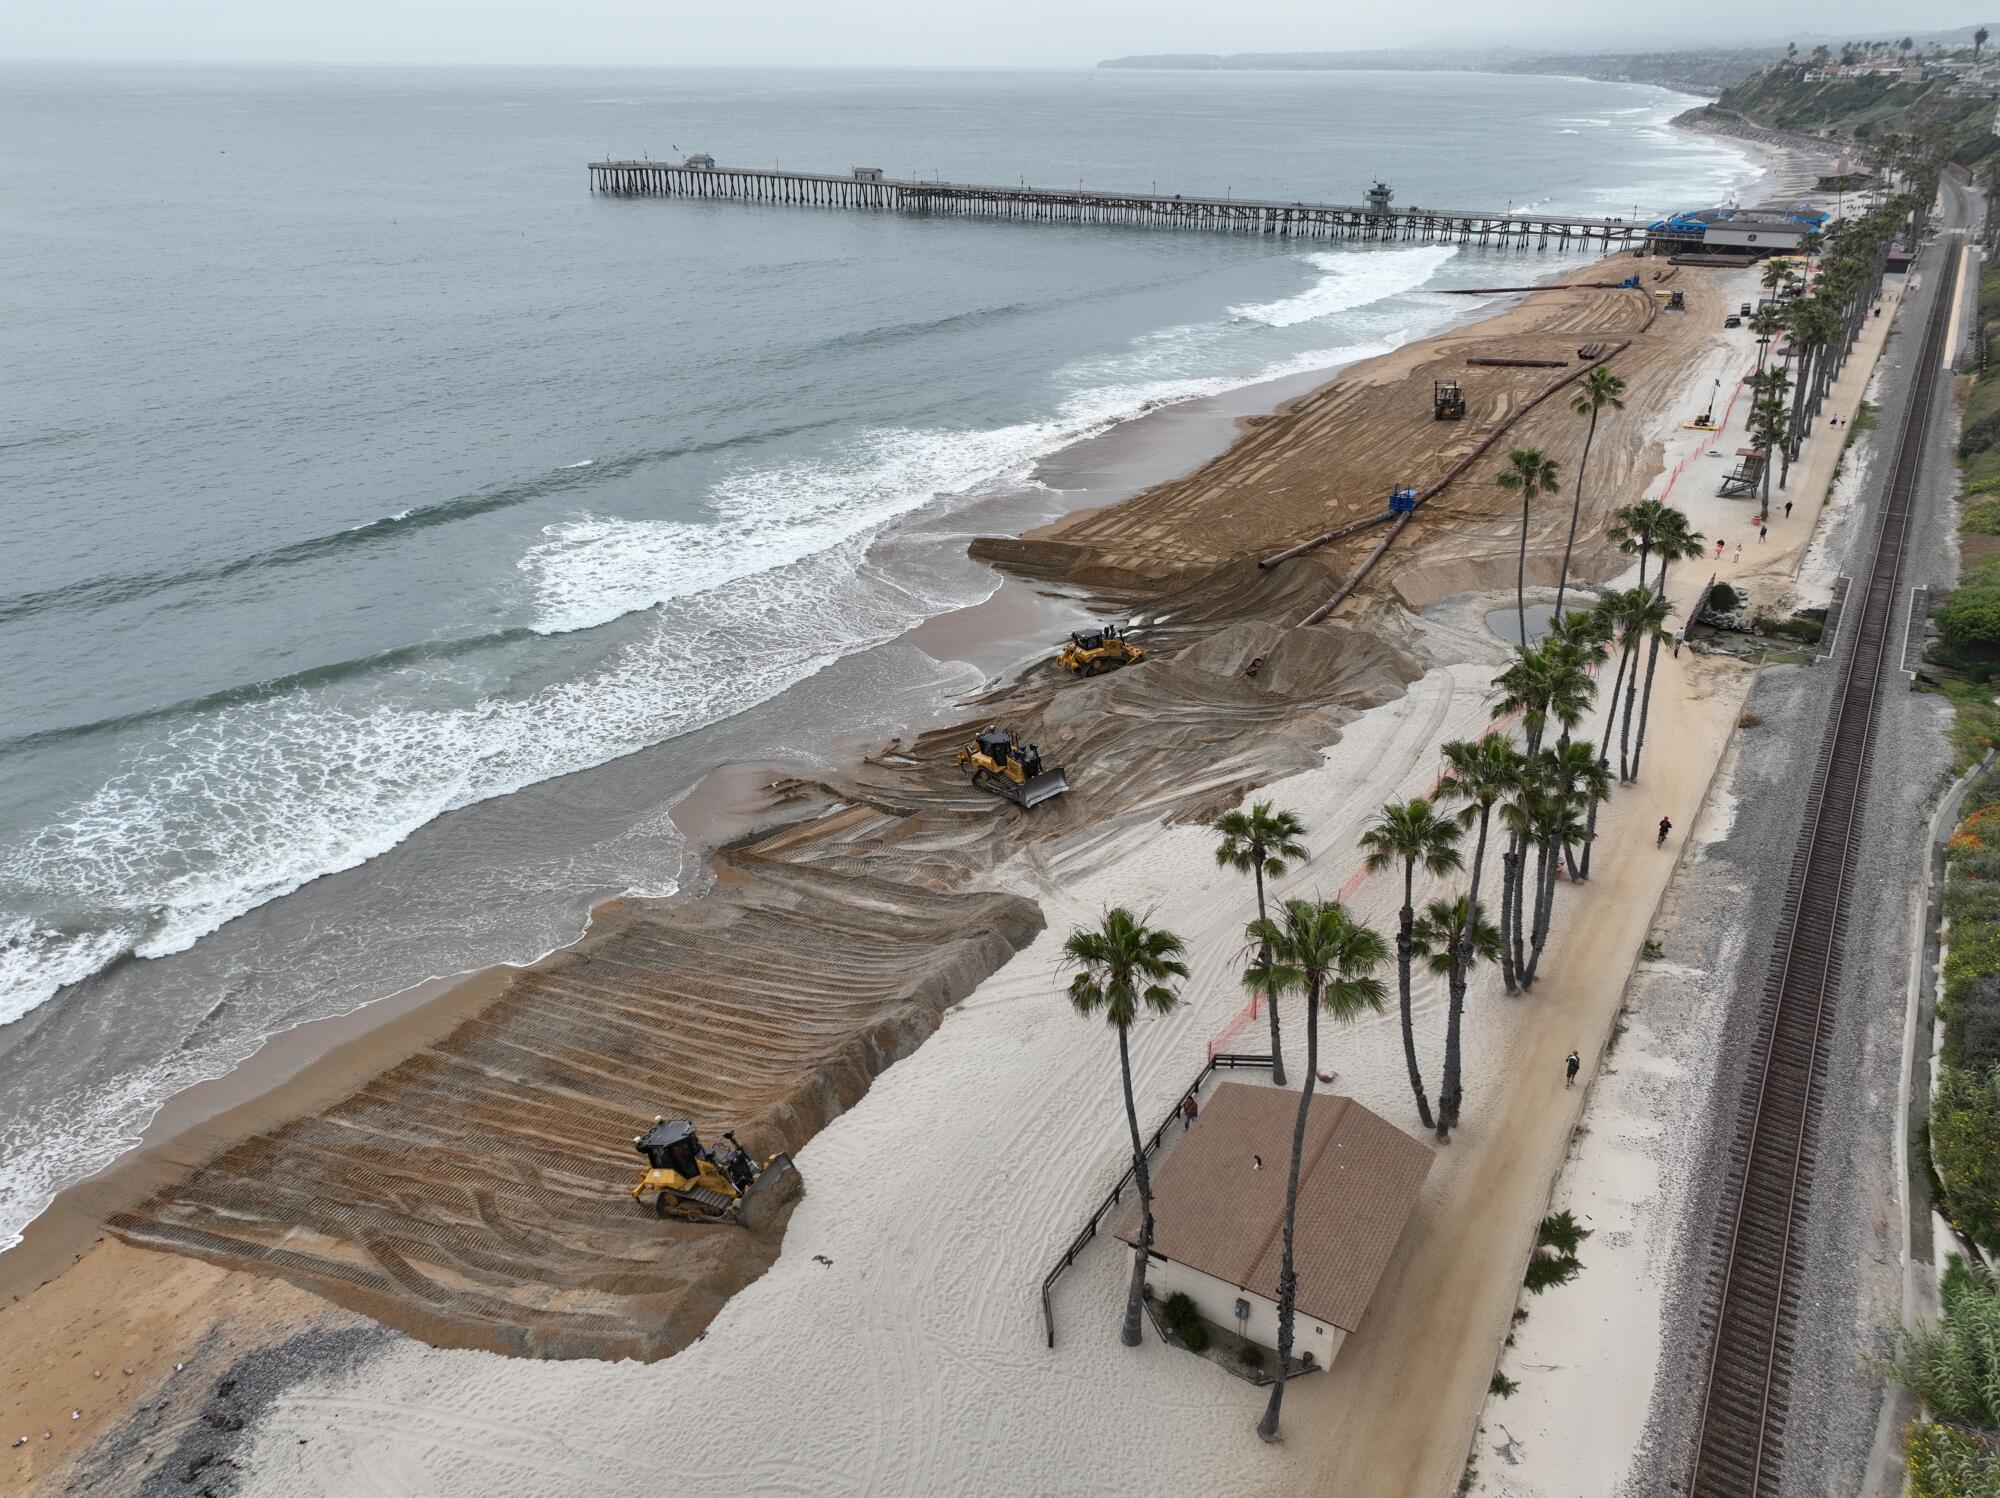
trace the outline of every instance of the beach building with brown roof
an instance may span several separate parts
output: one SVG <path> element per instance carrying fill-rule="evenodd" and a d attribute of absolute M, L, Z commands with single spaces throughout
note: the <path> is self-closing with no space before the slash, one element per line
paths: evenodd
<path fill-rule="evenodd" d="M 1277 1293 L 1287 1169 L 1298 1100 L 1295 1090 L 1224 1082 L 1203 1106 L 1198 1119 L 1165 1157 L 1153 1180 L 1155 1242 L 1147 1276 L 1156 1296 L 1187 1293 L 1204 1319 L 1271 1350 L 1277 1346 Z M 1316 1094 L 1310 1106 L 1300 1179 L 1294 1253 L 1299 1280 L 1293 1354 L 1328 1367 L 1347 1333 L 1356 1330 L 1399 1239 L 1433 1159 L 1432 1150 L 1345 1095 Z M 1140 1222 L 1136 1204 L 1118 1228 L 1117 1237 L 1136 1244 Z"/>

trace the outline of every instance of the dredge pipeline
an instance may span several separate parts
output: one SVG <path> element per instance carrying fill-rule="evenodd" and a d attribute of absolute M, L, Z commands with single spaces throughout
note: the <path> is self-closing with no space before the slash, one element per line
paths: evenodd
<path fill-rule="evenodd" d="M 1946 235 L 1910 399 L 1898 439 L 1868 577 L 1855 609 L 1855 589 L 1848 596 L 1857 622 L 1844 658 L 1835 714 L 1821 750 L 1801 844 L 1788 888 L 1749 1077 L 1737 1117 L 1726 1206 L 1716 1236 L 1718 1287 L 1707 1318 L 1712 1337 L 1687 1491 L 1689 1498 L 1769 1498 L 1778 1491 L 1800 1281 L 1796 1242 L 1812 1183 L 1820 1094 L 1841 966 L 1849 878 L 1861 829 L 1875 713 L 1897 632 L 1892 628 L 1904 555 L 1957 285 L 1960 235 Z"/>
<path fill-rule="evenodd" d="M 1414 517 L 1415 509 L 1408 513 L 1394 515 L 1386 513 L 1355 522 L 1260 561 L 1259 568 L 1266 569 L 1377 524 L 1392 523 L 1392 529 L 1327 601 L 1300 621 L 1301 627 L 1319 624 L 1344 602 L 1356 589 Z M 1632 339 L 1613 344 L 1596 358 L 1581 365 L 1528 400 L 1437 481 L 1419 492 L 1414 508 L 1419 508 L 1457 479 L 1494 446 L 1519 421 L 1554 394 L 1630 347 Z M 1641 333 L 1650 327 L 1658 309 L 1650 305 Z"/>

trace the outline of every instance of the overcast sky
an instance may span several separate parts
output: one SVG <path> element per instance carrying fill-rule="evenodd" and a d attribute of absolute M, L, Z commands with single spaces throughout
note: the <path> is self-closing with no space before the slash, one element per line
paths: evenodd
<path fill-rule="evenodd" d="M 1814 33 L 1830 37 L 1967 26 L 1978 18 L 1947 4 L 1910 0 L 1890 8 L 1877 1 L 1694 0 L 1682 7 L 1623 8 L 1592 0 L 1045 0 L 739 0 L 689 5 L 677 0 L 196 0 L 8 0 L 0 5 L 0 56 L 22 58 L 517 64 L 1087 65 L 1106 57 L 1135 52 L 1341 50 L 1410 45 L 1689 46 Z"/>

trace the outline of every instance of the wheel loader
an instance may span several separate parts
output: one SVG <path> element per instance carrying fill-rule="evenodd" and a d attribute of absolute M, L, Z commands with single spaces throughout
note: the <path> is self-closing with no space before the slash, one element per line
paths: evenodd
<path fill-rule="evenodd" d="M 1456 380 L 1446 381 L 1434 381 L 1433 420 L 1446 421 L 1462 420 L 1467 412 L 1466 400 Z"/>
<path fill-rule="evenodd" d="M 1033 744 L 1022 746 L 1011 733 L 994 727 L 982 731 L 958 753 L 957 765 L 978 786 L 1000 795 L 1026 810 L 1068 791 L 1066 772 L 1060 767 L 1043 768 L 1039 747 Z"/>
<path fill-rule="evenodd" d="M 634 1137 L 634 1147 L 649 1163 L 629 1192 L 643 1206 L 644 1192 L 655 1190 L 654 1210 L 659 1217 L 702 1222 L 730 1223 L 748 1228 L 759 1227 L 772 1208 L 797 1196 L 801 1182 L 788 1154 L 781 1152 L 758 1163 L 743 1150 L 732 1131 L 724 1131 L 725 1145 L 704 1147 L 691 1121 L 659 1116 L 643 1134 Z"/>
<path fill-rule="evenodd" d="M 1110 624 L 1098 629 L 1073 631 L 1059 656 L 1059 665 L 1077 676 L 1094 675 L 1143 661 L 1145 650 L 1130 642 L 1120 625 Z"/>

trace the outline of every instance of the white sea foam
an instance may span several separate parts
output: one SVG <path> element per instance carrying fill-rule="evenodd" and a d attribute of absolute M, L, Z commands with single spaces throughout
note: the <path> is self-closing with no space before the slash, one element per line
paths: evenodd
<path fill-rule="evenodd" d="M 140 934 L 137 927 L 121 926 L 78 932 L 59 930 L 19 916 L 0 921 L 0 1026 L 14 1021 L 52 997 L 60 988 L 90 975 L 129 950 Z"/>
<path fill-rule="evenodd" d="M 581 461 L 561 466 L 564 471 L 568 470 L 586 468 L 594 465 L 595 459 L 586 459 Z"/>
<path fill-rule="evenodd" d="M 1330 252 L 1311 253 L 1301 258 L 1322 273 L 1314 285 L 1303 293 L 1269 302 L 1234 306 L 1228 310 L 1235 317 L 1282 328 L 1352 310 L 1420 287 L 1459 251 L 1455 245 L 1417 247 L 1378 253 Z"/>
<path fill-rule="evenodd" d="M 536 593 L 535 629 L 552 634 L 592 628 L 634 611 L 665 605 L 657 623 L 594 672 L 526 696 L 444 707 L 421 679 L 362 710 L 335 694 L 311 690 L 208 712 L 140 750 L 127 768 L 35 835 L 0 854 L 0 876 L 38 907 L 127 913 L 81 935 L 31 926 L 0 932 L 0 1023 L 25 1013 L 126 951 L 152 958 L 180 951 L 233 918 L 322 876 L 362 865 L 446 812 L 603 762 L 731 715 L 963 598 L 930 597 L 866 564 L 868 543 L 896 517 L 1000 483 L 1024 483 L 1038 459 L 1152 408 L 1387 352 L 1408 330 L 1340 347 L 1310 348 L 1238 373 L 1148 377 L 1205 360 L 1173 329 L 1094 371 L 1110 381 L 1073 391 L 1049 418 L 984 430 L 878 428 L 830 457 L 731 473 L 713 488 L 709 524 L 582 516 L 550 527 L 520 563 Z M 1357 274 L 1332 268 L 1312 295 L 1353 307 L 1419 284 L 1451 251 L 1420 249 L 1375 255 L 1312 257 L 1365 262 Z"/>

